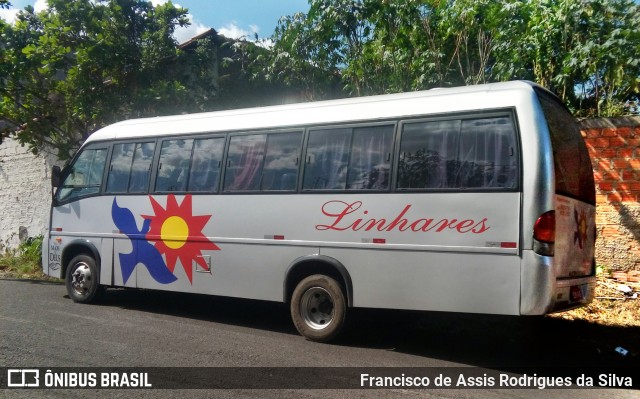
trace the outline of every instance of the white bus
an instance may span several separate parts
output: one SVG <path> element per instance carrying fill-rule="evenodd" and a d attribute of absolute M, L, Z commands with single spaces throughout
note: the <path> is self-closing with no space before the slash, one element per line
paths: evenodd
<path fill-rule="evenodd" d="M 344 324 L 348 309 L 361 307 L 515 315 L 539 315 L 584 305 L 594 297 L 595 188 L 588 152 L 572 116 L 553 94 L 530 82 L 511 82 L 291 105 L 122 121 L 92 134 L 66 168 L 52 171 L 54 194 L 49 230 L 43 246 L 44 273 L 65 279 L 69 296 L 76 302 L 92 302 L 104 287 L 129 287 L 228 296 L 289 303 L 292 319 L 298 331 L 309 340 L 326 341 L 336 336 Z"/>

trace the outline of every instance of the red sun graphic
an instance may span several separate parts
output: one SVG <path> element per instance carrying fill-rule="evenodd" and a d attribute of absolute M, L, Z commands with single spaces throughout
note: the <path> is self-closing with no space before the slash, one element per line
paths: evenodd
<path fill-rule="evenodd" d="M 202 230 L 212 215 L 192 215 L 192 195 L 185 195 L 182 203 L 178 204 L 175 195 L 171 194 L 167 198 L 166 208 L 162 207 L 154 198 L 150 196 L 151 203 L 155 216 L 142 215 L 143 218 L 150 220 L 150 229 L 146 237 L 165 258 L 168 269 L 173 273 L 178 260 L 181 264 L 191 284 L 192 284 L 192 266 L 193 260 L 204 269 L 209 271 L 209 267 L 202 257 L 202 250 L 221 250 L 216 244 L 207 239 Z"/>

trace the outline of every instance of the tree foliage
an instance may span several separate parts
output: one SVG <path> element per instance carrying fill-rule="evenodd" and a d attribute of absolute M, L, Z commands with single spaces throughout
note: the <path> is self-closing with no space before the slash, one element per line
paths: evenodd
<path fill-rule="evenodd" d="M 640 65 L 637 55 L 640 50 L 640 6 L 631 0 L 532 0 L 519 5 L 524 24 L 521 35 L 501 45 L 496 67 L 496 78 L 507 79 L 512 76 L 533 80 L 551 89 L 568 105 L 580 115 L 589 116 L 614 116 L 637 111 L 640 79 Z"/>
<path fill-rule="evenodd" d="M 282 83 L 300 94 L 305 100 L 313 100 L 332 97 L 332 87 L 339 83 L 338 66 L 340 62 L 333 47 L 335 44 L 321 34 L 312 32 L 313 24 L 308 19 L 306 14 L 299 13 L 281 18 L 273 36 L 276 41 L 270 52 L 262 55 L 258 60 L 263 69 L 256 77 L 258 81 L 263 77 L 268 81 Z"/>
<path fill-rule="evenodd" d="M 31 6 L 24 9 L 13 25 L 0 20 L 0 135 L 12 134 L 35 151 L 45 146 L 56 149 L 61 159 L 69 156 L 91 132 L 107 124 L 127 118 L 172 114 L 286 101 L 288 96 L 306 100 L 407 91 L 518 79 L 533 80 L 552 90 L 579 116 L 612 116 L 639 112 L 640 59 L 640 6 L 635 0 L 309 0 L 309 11 L 281 18 L 268 49 L 246 41 L 234 41 L 223 44 L 202 38 L 194 49 L 182 51 L 172 37 L 176 27 L 188 24 L 187 11 L 169 2 L 156 7 L 144 0 L 48 0 L 48 10 L 36 14 Z M 9 0 L 0 0 L 0 8 L 8 8 Z"/>
<path fill-rule="evenodd" d="M 338 78 L 348 96 L 405 91 L 507 80 L 524 79 L 535 81 L 555 92 L 579 116 L 611 116 L 637 111 L 640 76 L 640 6 L 632 0 L 362 0 L 310 0 L 310 12 L 282 18 L 275 34 L 273 51 L 265 69 L 267 76 L 303 90 L 321 94 L 328 80 Z"/>
<path fill-rule="evenodd" d="M 138 0 L 48 0 L 49 10 L 36 14 L 30 6 L 20 13 L 15 24 L 0 24 L 3 45 L 0 45 L 0 119 L 5 121 L 5 134 L 14 134 L 19 141 L 36 151 L 44 146 L 57 149 L 61 158 L 68 157 L 91 132 L 104 125 L 122 119 L 198 110 L 209 100 L 203 95 L 193 95 L 196 91 L 185 78 L 181 62 L 183 54 L 178 50 L 173 36 L 174 28 L 188 24 L 186 11 L 169 3 L 155 7 L 149 2 Z M 201 94 L 203 89 L 210 94 L 215 91 L 214 82 L 205 76 L 196 83 Z"/>

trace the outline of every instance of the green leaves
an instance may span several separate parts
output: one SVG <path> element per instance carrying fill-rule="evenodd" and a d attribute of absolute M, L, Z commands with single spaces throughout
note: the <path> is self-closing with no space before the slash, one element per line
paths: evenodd
<path fill-rule="evenodd" d="M 108 123 L 128 118 L 257 105 L 281 101 L 291 95 L 298 101 L 353 95 L 377 94 L 516 79 L 533 80 L 552 90 L 579 116 L 614 116 L 638 111 L 640 100 L 640 5 L 632 0 L 309 0 L 309 13 L 282 17 L 267 48 L 249 42 L 217 43 L 203 38 L 195 49 L 179 50 L 172 35 L 176 27 L 188 25 L 187 11 L 168 2 L 156 7 L 144 0 L 48 0 L 49 9 L 37 15 L 31 6 L 20 12 L 14 25 L 0 21 L 0 120 L 5 121 L 3 135 L 12 134 L 35 151 L 47 144 L 59 150 L 62 158 L 68 157 L 91 132 Z M 7 0 L 0 0 L 0 7 L 8 5 Z"/>
<path fill-rule="evenodd" d="M 3 134 L 11 134 L 35 151 L 47 146 L 57 149 L 61 158 L 68 158 L 90 133 L 107 124 L 126 118 L 197 111 L 216 94 L 211 78 L 203 80 L 190 79 L 184 71 L 194 63 L 179 50 L 172 35 L 176 26 L 187 25 L 186 10 L 173 6 L 170 2 L 154 8 L 150 2 L 138 0 L 48 0 L 49 9 L 39 14 L 28 8 L 21 12 L 15 25 L 0 25 L 4 46 L 0 46 L 0 68 L 2 83 L 0 87 L 0 118 L 9 123 Z M 193 71 L 199 78 L 214 73 L 207 68 Z"/>
<path fill-rule="evenodd" d="M 264 71 L 267 76 L 318 94 L 323 92 L 322 85 L 331 85 L 333 78 L 338 79 L 348 96 L 425 89 L 436 87 L 519 79 L 533 80 L 554 91 L 579 116 L 613 116 L 637 110 L 640 69 L 640 7 L 634 0 L 400 0 L 390 1 L 368 0 L 310 0 L 310 12 L 283 18 L 274 36 L 274 51 Z"/>

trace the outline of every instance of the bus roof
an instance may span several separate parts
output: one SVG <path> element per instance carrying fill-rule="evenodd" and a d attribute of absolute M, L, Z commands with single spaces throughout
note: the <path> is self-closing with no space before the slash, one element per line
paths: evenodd
<path fill-rule="evenodd" d="M 320 124 L 332 124 L 382 120 L 394 118 L 462 111 L 480 110 L 493 108 L 514 107 L 520 97 L 530 97 L 536 84 L 528 81 L 514 81 L 479 85 L 382 95 L 303 103 L 169 116 L 126 120 L 105 127 L 92 134 L 85 144 L 93 141 L 167 135 L 238 131 L 255 131 L 261 129 L 292 128 Z"/>

